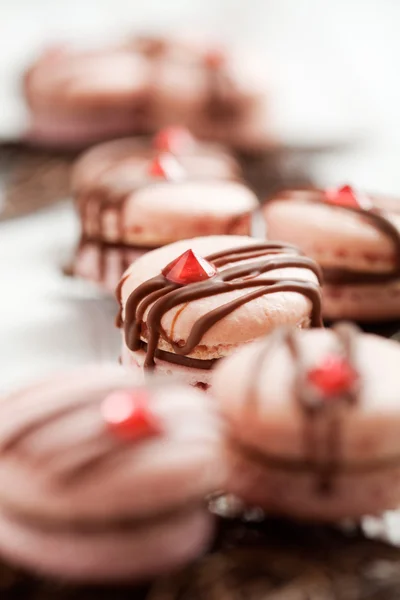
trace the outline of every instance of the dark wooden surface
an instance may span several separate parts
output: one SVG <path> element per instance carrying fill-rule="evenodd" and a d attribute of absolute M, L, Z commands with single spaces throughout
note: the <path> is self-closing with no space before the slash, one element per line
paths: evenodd
<path fill-rule="evenodd" d="M 145 586 L 108 587 L 104 586 L 84 587 L 69 586 L 60 582 L 38 580 L 4 566 L 0 567 L 0 596 L 2 600 L 195 600 L 398 600 L 400 596 L 400 549 L 383 542 L 368 540 L 356 526 L 346 533 L 333 527 L 297 525 L 285 521 L 265 519 L 262 523 L 245 523 L 235 520 L 221 521 L 214 549 L 201 559 L 180 572 L 160 579 Z"/>
<path fill-rule="evenodd" d="M 0 220 L 17 217 L 48 206 L 69 196 L 69 178 L 71 166 L 79 152 L 59 152 L 43 150 L 15 143 L 0 145 Z M 274 192 L 286 187 L 304 186 L 310 183 L 308 176 L 304 153 L 300 150 L 287 150 L 281 149 L 267 152 L 263 155 L 242 155 L 238 157 L 249 185 L 255 190 L 261 199 Z"/>
<path fill-rule="evenodd" d="M 38 210 L 68 197 L 69 193 L 69 183 L 70 169 L 76 154 L 48 151 L 27 147 L 16 143 L 0 145 L 0 220 L 17 217 Z"/>

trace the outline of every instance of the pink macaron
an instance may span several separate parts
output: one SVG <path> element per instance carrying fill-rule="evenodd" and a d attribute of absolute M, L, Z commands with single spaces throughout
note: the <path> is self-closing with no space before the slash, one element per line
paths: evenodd
<path fill-rule="evenodd" d="M 307 520 L 328 521 L 379 514 L 388 509 L 397 508 L 400 501 L 400 444 L 399 440 L 400 412 L 399 404 L 400 382 L 398 375 L 400 360 L 400 348 L 397 343 L 380 337 L 360 333 L 355 326 L 343 323 L 331 330 L 325 329 L 302 331 L 283 329 L 244 349 L 222 362 L 214 373 L 213 392 L 228 427 L 227 450 L 230 472 L 227 490 L 252 505 L 260 506 L 268 512 Z"/>
<path fill-rule="evenodd" d="M 132 140 L 123 140 L 96 148 L 80 159 L 75 168 L 72 179 L 76 204 L 80 217 L 82 233 L 73 263 L 72 273 L 99 283 L 107 289 L 113 291 L 126 268 L 136 259 L 150 250 L 184 238 L 203 235 L 226 234 L 249 234 L 251 230 L 251 216 L 258 204 L 256 195 L 243 184 L 236 180 L 240 172 L 235 161 L 225 151 L 195 143 L 184 150 L 158 154 L 151 148 L 144 149 Z M 160 136 L 168 137 L 167 132 L 161 132 L 155 141 L 160 140 Z"/>
<path fill-rule="evenodd" d="M 153 382 L 147 387 L 137 387 L 120 366 L 99 365 L 60 375 L 0 399 L 0 553 L 13 563 L 36 573 L 63 579 L 85 582 L 100 582 L 143 579 L 180 566 L 200 555 L 210 542 L 213 531 L 213 520 L 206 506 L 205 497 L 222 486 L 225 478 L 219 422 L 207 397 L 194 390 L 185 389 L 171 382 Z"/>
<path fill-rule="evenodd" d="M 186 128 L 179 126 L 171 126 L 162 129 L 151 139 L 137 137 L 120 139 L 96 145 L 81 155 L 74 165 L 71 177 L 71 185 L 72 191 L 76 196 L 84 191 L 89 192 L 101 182 L 118 181 L 118 179 L 136 182 L 145 176 L 150 161 L 164 153 L 171 154 L 178 160 L 184 171 L 196 178 L 222 179 L 235 180 L 241 178 L 241 169 L 238 163 L 228 149 L 220 145 L 202 142 L 194 137 Z"/>
<path fill-rule="evenodd" d="M 126 272 L 118 287 L 117 294 L 121 309 L 117 320 L 124 333 L 122 363 L 135 371 L 138 365 L 143 372 L 159 371 L 169 375 L 178 374 L 189 384 L 208 389 L 211 379 L 211 370 L 222 357 L 230 355 L 240 347 L 284 324 L 301 327 L 320 326 L 320 291 L 318 282 L 319 270 L 315 262 L 301 255 L 296 248 L 243 236 L 210 236 L 180 241 L 151 252 L 137 260 Z"/>
<path fill-rule="evenodd" d="M 285 192 L 267 202 L 263 208 L 269 237 L 298 245 L 306 254 L 314 258 L 322 267 L 324 279 L 324 315 L 331 320 L 343 318 L 361 321 L 382 321 L 400 318 L 400 201 L 370 196 L 356 192 L 349 186 L 333 190 L 296 190 Z"/>
<path fill-rule="evenodd" d="M 196 44 L 182 39 L 141 37 L 126 43 L 99 49 L 81 50 L 66 46 L 48 49 L 26 73 L 24 84 L 25 97 L 30 113 L 31 123 L 26 135 L 31 142 L 59 147 L 80 147 L 122 135 L 153 132 L 163 126 L 179 123 L 188 127 L 199 136 L 231 144 L 247 143 L 257 129 L 254 125 L 265 104 L 265 86 L 260 84 L 260 68 L 252 66 L 246 58 L 233 58 L 227 52 L 208 43 Z"/>

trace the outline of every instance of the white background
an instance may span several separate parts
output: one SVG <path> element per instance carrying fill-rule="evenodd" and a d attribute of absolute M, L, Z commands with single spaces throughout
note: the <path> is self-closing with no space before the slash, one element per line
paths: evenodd
<path fill-rule="evenodd" d="M 200 0 L 129 1 L 123 0 L 0 0 L 0 136 L 12 137 L 25 126 L 26 115 L 18 94 L 20 71 L 33 57 L 43 43 L 71 39 L 88 41 L 138 30 L 160 29 L 210 32 L 225 39 L 252 46 L 262 55 L 271 87 L 273 128 L 285 142 L 305 144 L 348 141 L 354 144 L 344 155 L 320 155 L 309 166 L 322 184 L 350 182 L 370 191 L 400 194 L 400 0 Z M 112 323 L 113 304 L 105 299 L 98 301 L 94 290 L 65 280 L 59 275 L 59 266 L 67 257 L 76 236 L 76 223 L 68 205 L 0 225 L 0 392 L 52 370 L 90 360 L 109 360 L 114 358 L 118 342 Z"/>

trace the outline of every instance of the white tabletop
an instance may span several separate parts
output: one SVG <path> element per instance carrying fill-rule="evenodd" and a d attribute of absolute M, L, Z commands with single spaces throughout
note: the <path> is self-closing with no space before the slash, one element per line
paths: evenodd
<path fill-rule="evenodd" d="M 0 254 L 1 289 L 0 322 L 0 393 L 55 371 L 86 362 L 117 360 L 119 349 L 119 334 L 113 323 L 116 307 L 115 301 L 102 295 L 93 287 L 70 279 L 62 274 L 62 266 L 68 262 L 76 237 L 76 223 L 72 208 L 68 203 L 34 215 L 0 224 L 1 249 Z"/>

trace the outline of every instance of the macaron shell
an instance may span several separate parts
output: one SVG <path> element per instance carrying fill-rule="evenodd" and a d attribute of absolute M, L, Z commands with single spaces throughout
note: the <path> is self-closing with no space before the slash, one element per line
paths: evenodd
<path fill-rule="evenodd" d="M 295 400 L 295 390 L 293 382 L 294 370 L 293 360 L 286 346 L 281 345 L 266 356 L 258 381 L 254 382 L 256 357 L 269 340 L 267 339 L 245 348 L 220 364 L 213 374 L 213 391 L 222 412 L 226 417 L 236 439 L 269 455 L 294 459 L 304 459 L 304 416 Z M 355 364 L 360 373 L 362 384 L 359 401 L 356 407 L 345 408 L 341 426 L 341 460 L 361 463 L 400 456 L 400 440 L 398 434 L 400 423 L 399 399 L 400 395 L 400 380 L 398 376 L 400 349 L 396 342 L 370 335 L 360 335 L 356 341 L 356 355 Z M 333 348 L 334 336 L 330 330 L 314 329 L 302 333 L 300 340 L 303 360 L 312 365 Z M 252 399 L 251 389 L 254 384 L 258 389 L 257 399 Z M 325 436 L 322 429 L 318 435 Z"/>
<path fill-rule="evenodd" d="M 98 535 L 54 534 L 34 530 L 14 522 L 0 511 L 0 551 L 4 557 L 39 574 L 50 575 L 67 580 L 83 582 L 106 582 L 143 579 L 176 568 L 197 557 L 208 547 L 213 531 L 213 519 L 204 508 L 198 508 L 158 523 L 144 528 L 131 534 Z"/>
<path fill-rule="evenodd" d="M 394 250 L 392 241 L 385 235 L 360 216 L 340 208 L 319 204 L 309 203 L 298 200 L 275 200 L 267 203 L 263 210 L 267 223 L 268 235 L 270 239 L 280 239 L 298 245 L 307 255 L 311 256 L 323 266 L 341 266 L 371 272 L 391 271 L 394 266 Z M 400 229 L 400 215 L 390 214 L 391 221 Z"/>
<path fill-rule="evenodd" d="M 90 109 L 100 108 L 111 102 L 116 109 L 119 104 L 125 104 L 127 100 L 132 99 L 148 85 L 150 70 L 148 61 L 144 60 L 141 56 L 128 51 L 115 50 L 81 52 L 73 51 L 62 54 L 57 60 L 50 62 L 39 62 L 32 68 L 28 78 L 27 89 L 30 105 L 35 108 L 49 108 L 53 111 L 55 107 L 61 112 L 67 108 L 71 111 L 77 110 L 81 112 Z"/>
<path fill-rule="evenodd" d="M 211 386 L 212 378 L 212 372 L 209 370 L 190 367 L 184 365 L 172 364 L 170 362 L 157 358 L 154 370 L 155 375 L 174 376 L 175 380 L 188 385 L 199 388 L 205 391 Z M 127 347 L 124 340 L 122 344 L 121 360 L 121 364 L 129 370 L 136 371 L 137 368 L 142 375 L 146 355 L 145 351 L 141 350 L 133 352 Z"/>
<path fill-rule="evenodd" d="M 110 206 L 102 211 L 100 232 L 98 211 L 99 203 L 107 191 L 100 188 L 100 198 L 96 195 L 97 190 L 87 196 L 87 202 L 85 207 L 84 232 L 89 237 L 100 237 L 105 241 L 154 247 L 167 244 L 194 235 L 213 235 L 220 234 L 245 235 L 250 233 L 251 225 L 251 214 L 257 205 L 257 200 L 254 194 L 243 185 L 233 181 L 203 181 L 174 183 L 170 182 L 151 182 L 130 193 L 124 187 L 126 182 L 120 181 L 114 191 L 116 196 L 122 196 L 123 207 L 117 202 L 115 207 L 111 201 Z"/>
<path fill-rule="evenodd" d="M 55 113 L 45 108 L 31 111 L 28 128 L 24 133 L 24 139 L 33 143 L 49 146 L 53 149 L 58 147 L 72 150 L 81 149 L 90 144 L 94 144 L 106 139 L 125 135 L 129 132 L 142 133 L 148 129 L 147 121 L 143 115 L 137 115 L 130 107 L 126 109 L 106 109 L 98 110 L 94 113 L 71 114 L 67 109 Z"/>
<path fill-rule="evenodd" d="M 166 182 L 151 184 L 135 191 L 126 201 L 124 208 L 123 239 L 126 243 L 152 245 L 164 245 L 184 238 L 205 235 L 232 234 L 250 234 L 250 214 L 258 205 L 256 197 L 246 186 L 234 182 L 210 181 L 183 182 L 177 183 Z M 104 215 L 103 224 L 104 233 L 107 238 L 115 237 L 115 213 L 111 210 Z"/>
<path fill-rule="evenodd" d="M 384 510 L 398 509 L 400 494 L 400 466 L 365 473 L 337 474 L 334 478 L 332 491 L 320 490 L 315 474 L 294 472 L 271 468 L 267 465 L 250 460 L 236 448 L 227 448 L 227 461 L 230 466 L 230 474 L 225 489 L 230 493 L 236 495 L 249 505 L 262 507 L 270 514 L 283 515 L 290 518 L 318 522 L 337 522 L 344 519 L 357 519 L 366 515 L 381 515 Z"/>
<path fill-rule="evenodd" d="M 156 156 L 159 152 L 150 146 L 148 142 L 140 141 L 136 138 L 127 138 L 101 144 L 85 152 L 75 163 L 71 177 L 72 181 L 72 188 L 76 194 L 80 189 L 95 186 L 99 183 L 99 177 L 106 175 L 117 181 L 123 173 L 126 177 L 132 170 L 141 169 L 141 174 L 145 175 L 145 169 L 148 165 L 151 158 Z M 204 177 L 228 179 L 239 175 L 240 169 L 235 160 L 219 146 L 208 144 L 200 144 L 195 141 L 192 151 L 180 153 L 177 159 L 185 171 L 195 177 Z M 120 170 L 121 163 L 124 171 Z"/>
<path fill-rule="evenodd" d="M 311 302 L 301 294 L 293 292 L 278 292 L 255 299 L 243 305 L 218 322 L 204 334 L 201 343 L 191 355 L 200 358 L 217 358 L 231 352 L 236 346 L 253 340 L 281 324 L 291 324 L 304 327 L 308 324 L 311 310 Z M 181 241 L 151 252 L 141 258 L 127 270 L 126 279 L 121 291 L 122 303 L 124 307 L 131 292 L 143 282 L 160 273 L 166 265 L 185 251 L 190 248 L 204 257 L 220 250 L 253 245 L 264 241 L 249 237 L 223 236 L 211 236 L 209 237 Z M 189 302 L 182 311 L 182 306 L 177 306 L 166 313 L 162 320 L 162 326 L 172 336 L 175 341 L 186 340 L 193 324 L 199 317 L 235 298 L 247 294 L 248 290 L 237 290 Z M 274 271 L 271 277 L 295 279 L 316 282 L 316 277 L 309 269 L 287 268 Z M 180 310 L 179 318 L 175 317 Z"/>
<path fill-rule="evenodd" d="M 330 320 L 347 319 L 362 322 L 377 322 L 397 320 L 400 316 L 400 279 L 386 283 L 382 283 L 378 285 L 344 285 L 336 286 L 325 284 L 323 288 L 323 309 L 325 317 Z"/>
<path fill-rule="evenodd" d="M 92 520 L 100 519 L 140 517 L 157 513 L 198 500 L 222 486 L 225 473 L 218 460 L 221 449 L 219 425 L 207 398 L 201 393 L 178 388 L 169 384 L 162 390 L 150 392 L 151 409 L 162 425 L 161 435 L 136 441 L 123 442 L 106 428 L 101 416 L 99 402 L 115 389 L 132 389 L 132 378 L 118 368 L 110 379 L 108 368 L 94 370 L 92 376 L 86 369 L 64 380 L 60 378 L 1 400 L 0 444 L 11 438 L 16 440 L 16 447 L 3 452 L 0 461 L 0 504 L 36 518 Z"/>

